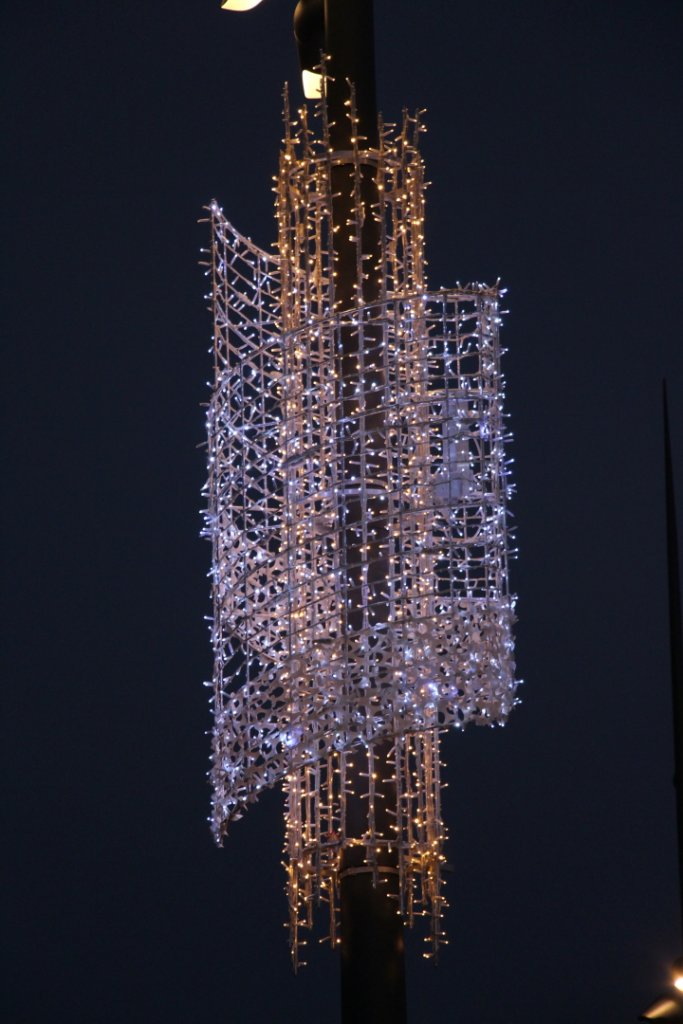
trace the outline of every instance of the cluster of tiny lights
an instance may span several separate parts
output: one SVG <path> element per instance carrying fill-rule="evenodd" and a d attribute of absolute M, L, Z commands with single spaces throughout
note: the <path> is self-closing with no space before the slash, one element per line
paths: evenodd
<path fill-rule="evenodd" d="M 292 955 L 296 966 L 317 905 L 328 904 L 330 942 L 338 945 L 340 861 L 345 848 L 362 846 L 367 867 L 381 885 L 381 854 L 392 853 L 399 868 L 398 910 L 409 924 L 426 917 L 430 955 L 443 940 L 445 830 L 441 817 L 440 731 L 468 723 L 503 724 L 516 701 L 512 633 L 514 601 L 508 589 L 509 534 L 505 506 L 510 493 L 499 342 L 501 290 L 482 284 L 430 292 L 424 276 L 424 175 L 418 144 L 420 118 L 406 116 L 400 126 L 380 124 L 378 149 L 364 149 L 355 131 L 352 151 L 332 153 L 323 100 L 312 128 L 304 109 L 293 119 L 285 108 L 285 140 L 276 181 L 277 255 L 268 254 L 232 228 L 215 202 L 208 209 L 213 239 L 207 264 L 214 321 L 214 378 L 207 419 L 209 462 L 204 533 L 213 547 L 213 830 L 217 843 L 263 789 L 282 783 L 286 792 L 285 857 Z M 357 246 L 356 302 L 345 309 L 335 295 L 331 170 L 342 161 L 349 169 L 348 236 Z M 368 824 L 362 836 L 347 833 L 347 801 L 362 780 Z M 381 241 L 379 258 L 361 252 L 364 218 L 372 218 Z M 362 201 L 360 183 L 371 167 L 377 202 Z M 363 302 L 363 280 L 375 281 L 377 300 Z M 376 802 L 395 793 L 395 807 L 376 816 Z M 360 750 L 368 772 L 350 771 Z M 380 743 L 390 748 L 389 758 L 375 756 Z M 376 784 L 389 773 L 391 789 Z"/>

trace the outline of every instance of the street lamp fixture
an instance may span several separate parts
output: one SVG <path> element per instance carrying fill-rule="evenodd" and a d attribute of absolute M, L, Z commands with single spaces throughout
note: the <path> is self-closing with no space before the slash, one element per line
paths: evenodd
<path fill-rule="evenodd" d="M 672 978 L 674 987 L 679 991 L 683 993 L 683 956 L 674 962 L 672 969 Z"/>
<path fill-rule="evenodd" d="M 322 97 L 323 77 L 320 73 L 322 54 L 325 48 L 325 17 L 323 0 L 299 0 L 294 12 L 294 32 L 299 57 L 304 95 L 306 99 L 318 99 Z"/>
<path fill-rule="evenodd" d="M 683 956 L 674 961 L 671 970 L 671 983 L 675 991 L 671 991 L 658 997 L 638 1018 L 640 1022 L 655 1021 L 666 1021 L 673 1023 L 683 1024 Z"/>
<path fill-rule="evenodd" d="M 325 39 L 324 0 L 299 0 L 294 13 L 294 31 L 299 57 L 305 99 L 314 100 L 322 98 L 323 78 L 318 69 L 321 63 L 321 55 L 324 50 Z M 255 8 L 263 0 L 223 0 L 221 7 L 225 10 L 241 12 Z"/>
<path fill-rule="evenodd" d="M 639 1021 L 656 1021 L 683 1022 L 683 956 L 674 961 L 671 970 L 671 984 L 676 991 L 672 991 L 657 998 L 639 1017 Z"/>
<path fill-rule="evenodd" d="M 247 11 L 252 9 L 258 5 L 262 0 L 225 0 L 221 5 L 222 9 L 233 11 Z"/>

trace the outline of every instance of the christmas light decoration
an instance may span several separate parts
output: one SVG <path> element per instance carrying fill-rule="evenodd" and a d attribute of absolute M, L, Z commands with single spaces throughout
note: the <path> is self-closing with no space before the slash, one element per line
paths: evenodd
<path fill-rule="evenodd" d="M 231 227 L 216 203 L 210 204 L 212 304 L 215 325 L 213 390 L 208 412 L 209 470 L 205 534 L 213 545 L 213 829 L 217 842 L 263 789 L 282 782 L 287 796 L 285 848 L 292 951 L 298 964 L 302 927 L 312 927 L 315 903 L 329 904 L 331 942 L 337 944 L 340 857 L 344 848 L 362 846 L 366 869 L 383 883 L 382 851 L 392 851 L 398 866 L 398 910 L 410 924 L 418 914 L 428 917 L 430 952 L 442 940 L 444 829 L 440 808 L 442 774 L 438 734 L 449 727 L 503 723 L 515 702 L 512 626 L 514 601 L 508 590 L 506 501 L 510 492 L 499 341 L 501 290 L 480 284 L 430 292 L 424 272 L 424 174 L 418 147 L 421 118 L 406 116 L 400 126 L 380 124 L 378 148 L 367 148 L 355 129 L 349 152 L 332 152 L 324 100 L 320 100 L 312 126 L 304 108 L 295 120 L 285 108 L 285 136 L 275 188 L 278 231 L 277 255 L 269 255 Z M 347 232 L 356 252 L 356 301 L 344 304 L 336 294 L 336 266 L 332 251 L 333 168 L 342 164 L 349 169 Z M 347 830 L 348 800 L 363 798 L 366 827 L 361 837 Z M 363 253 L 363 235 L 370 221 L 380 238 L 380 257 Z M 373 280 L 376 301 L 362 301 L 366 280 Z M 364 198 L 368 176 L 374 181 L 373 202 Z M 352 129 L 356 123 L 352 91 L 347 106 Z M 366 771 L 352 773 L 354 758 L 362 756 Z M 389 745 L 389 758 L 376 759 L 378 745 Z M 391 791 L 393 806 L 377 806 Z"/>

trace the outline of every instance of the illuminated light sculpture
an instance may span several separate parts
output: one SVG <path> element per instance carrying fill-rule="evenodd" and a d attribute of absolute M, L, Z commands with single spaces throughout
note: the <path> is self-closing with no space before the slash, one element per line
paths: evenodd
<path fill-rule="evenodd" d="M 390 851 L 398 870 L 397 908 L 407 922 L 426 915 L 430 953 L 440 945 L 444 904 L 440 732 L 452 726 L 504 723 L 515 702 L 512 626 L 514 601 L 508 590 L 506 500 L 510 493 L 499 342 L 501 290 L 483 285 L 429 291 L 424 272 L 424 175 L 418 144 L 420 118 L 406 116 L 401 126 L 379 125 L 379 147 L 366 149 L 357 132 L 352 90 L 347 106 L 353 149 L 332 152 L 324 100 L 317 103 L 315 131 L 304 108 L 294 120 L 285 105 L 285 139 L 276 181 L 277 255 L 269 255 L 233 229 L 216 203 L 210 205 L 215 377 L 208 413 L 209 469 L 205 534 L 213 544 L 213 830 L 217 842 L 262 790 L 282 782 L 286 793 L 286 868 L 293 959 L 298 964 L 302 927 L 312 927 L 315 903 L 329 904 L 330 940 L 337 944 L 340 865 L 345 849 L 362 847 L 364 868 L 383 882 L 382 853 Z M 335 297 L 331 170 L 342 161 L 354 183 L 345 230 L 356 247 L 356 301 L 347 308 Z M 352 784 L 364 802 L 362 835 L 346 826 Z M 380 259 L 361 252 L 364 219 L 372 217 L 380 240 Z M 376 200 L 369 209 L 360 182 L 370 172 L 376 185 Z M 374 279 L 376 300 L 364 301 L 366 279 Z M 350 770 L 360 751 L 368 771 L 359 774 Z"/>

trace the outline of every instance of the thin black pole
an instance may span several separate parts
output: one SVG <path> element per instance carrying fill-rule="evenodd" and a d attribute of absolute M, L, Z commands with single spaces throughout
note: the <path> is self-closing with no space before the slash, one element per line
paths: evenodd
<path fill-rule="evenodd" d="M 665 485 L 666 529 L 669 620 L 674 750 L 674 774 L 678 843 L 679 891 L 682 938 L 683 946 L 683 626 L 681 614 L 681 603 L 676 513 L 666 381 L 662 380 Z M 671 989 L 668 993 L 659 997 L 638 1017 L 638 1021 L 660 1021 L 683 1022 L 683 1003 L 679 995 Z"/>
<path fill-rule="evenodd" d="M 683 637 L 676 512 L 666 382 L 663 381 L 664 454 L 665 462 L 666 514 L 670 645 L 674 746 L 674 782 L 676 797 L 679 881 L 679 901 L 680 905 L 682 941 L 683 947 Z"/>
<path fill-rule="evenodd" d="M 378 146 L 378 127 L 375 90 L 372 0 L 324 0 L 325 28 L 325 52 L 328 58 L 327 109 L 331 142 L 335 277 L 334 304 L 338 313 L 359 303 L 370 304 L 381 298 L 381 284 L 376 268 L 381 255 L 381 231 L 372 211 L 378 199 L 375 167 L 370 163 L 361 166 L 360 197 L 365 212 L 361 233 L 361 249 L 368 274 L 358 283 L 357 240 L 348 226 L 355 213 L 354 184 L 355 167 L 350 158 L 355 130 L 361 150 Z M 365 862 L 365 848 L 361 844 L 343 852 L 340 876 L 341 932 L 341 995 L 343 1024 L 406 1024 L 405 967 L 403 925 L 398 912 L 398 861 L 395 852 L 383 849 L 379 856 L 378 885 L 373 885 L 373 872 Z M 364 331 L 343 330 L 341 368 L 343 421 L 354 422 L 354 409 L 358 405 L 357 376 L 359 338 L 363 338 L 365 432 L 383 434 L 380 359 L 375 370 L 373 364 L 380 351 L 381 331 L 368 325 Z M 360 605 L 362 576 L 358 526 L 363 513 L 360 501 L 350 497 L 345 504 L 344 537 L 352 607 Z M 390 743 L 375 747 L 377 809 L 376 822 L 378 832 L 390 837 L 396 797 L 389 757 Z M 357 795 L 347 799 L 347 835 L 361 840 L 367 828 L 367 804 Z M 368 556 L 370 585 L 386 573 L 387 540 L 378 533 Z M 368 753 L 360 747 L 349 754 L 353 766 L 350 789 L 360 795 L 368 768 Z M 354 437 L 344 438 L 346 472 L 350 477 L 354 471 Z M 354 129 L 348 117 L 351 82 L 358 120 Z M 363 619 L 351 611 L 347 628 L 360 628 Z"/>

